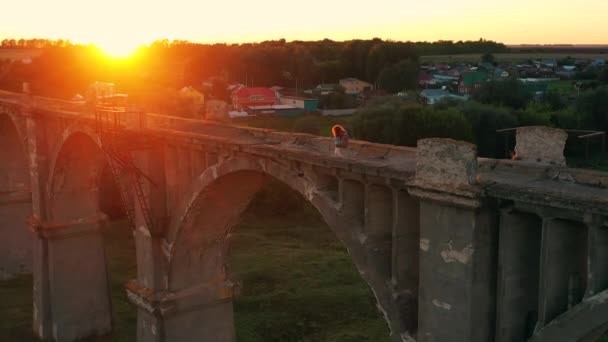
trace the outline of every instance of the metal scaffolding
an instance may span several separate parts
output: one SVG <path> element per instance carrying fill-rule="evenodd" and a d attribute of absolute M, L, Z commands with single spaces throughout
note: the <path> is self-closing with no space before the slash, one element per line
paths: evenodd
<path fill-rule="evenodd" d="M 151 144 L 150 138 L 141 132 L 146 128 L 145 113 L 141 112 L 129 112 L 123 108 L 96 106 L 95 113 L 96 130 L 100 137 L 102 149 L 107 158 L 109 166 L 120 193 L 122 202 L 128 219 L 133 229 L 136 229 L 136 205 L 137 203 L 143 219 L 149 230 L 153 229 L 153 222 L 148 199 L 144 186 L 145 181 L 154 186 L 154 182 L 141 170 L 136 166 L 133 156 L 133 152 L 150 148 Z M 138 129 L 137 134 L 133 134 L 133 129 Z M 135 197 L 136 202 L 132 201 L 130 197 Z"/>

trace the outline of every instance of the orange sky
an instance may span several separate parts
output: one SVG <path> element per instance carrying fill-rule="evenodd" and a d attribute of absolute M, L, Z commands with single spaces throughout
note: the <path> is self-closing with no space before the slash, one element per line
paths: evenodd
<path fill-rule="evenodd" d="M 236 42 L 257 41 L 282 38 L 309 40 L 328 38 L 339 40 L 376 37 L 398 40 L 463 40 L 484 38 L 500 41 L 508 44 L 535 43 L 553 44 L 557 43 L 608 44 L 608 0 L 580 0 L 575 2 L 562 0 L 416 0 L 377 0 L 373 1 L 317 0 L 298 1 L 274 0 L 230 0 L 224 1 L 192 0 L 106 0 L 94 2 L 83 0 L 17 0 L 1 6 L 0 19 L 0 37 L 25 37 L 66 38 L 79 43 L 95 43 L 109 50 L 125 52 L 140 44 L 163 38 L 188 40 L 200 42 Z"/>

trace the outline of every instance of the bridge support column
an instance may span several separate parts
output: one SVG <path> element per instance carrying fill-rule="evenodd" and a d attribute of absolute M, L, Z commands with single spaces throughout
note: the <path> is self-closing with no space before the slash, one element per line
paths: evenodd
<path fill-rule="evenodd" d="M 515 211 L 511 208 L 506 208 L 501 211 L 500 221 L 498 271 L 497 317 L 496 342 L 525 341 L 532 335 L 537 318 L 539 277 L 540 249 L 542 226 L 542 221 L 535 215 L 522 213 Z"/>
<path fill-rule="evenodd" d="M 43 338 L 52 338 L 58 341 L 73 341 L 87 336 L 104 334 L 110 332 L 112 327 L 111 306 L 103 240 L 100 229 L 105 223 L 106 217 L 102 214 L 98 216 L 75 220 L 64 224 L 34 224 L 33 228 L 37 234 L 35 246 L 35 272 L 42 273 L 35 276 L 34 293 L 34 323 L 39 322 L 41 328 L 34 330 Z M 51 330 L 45 332 L 42 324 L 48 324 Z"/>
<path fill-rule="evenodd" d="M 127 284 L 127 293 L 129 298 L 138 308 L 138 329 L 137 334 L 138 342 L 177 342 L 200 341 L 231 342 L 235 341 L 234 323 L 232 301 L 233 292 L 231 282 L 222 283 L 204 284 L 182 290 L 178 292 L 157 292 L 144 287 L 134 281 Z"/>
<path fill-rule="evenodd" d="M 588 250 L 587 289 L 584 297 L 590 297 L 608 288 L 608 227 L 602 225 L 598 222 L 593 222 L 588 225 Z"/>
<path fill-rule="evenodd" d="M 430 341 L 437 342 L 448 341 L 487 342 L 494 338 L 497 241 L 497 224 L 494 211 L 482 200 L 480 191 L 476 184 L 476 150 L 474 145 L 449 139 L 425 139 L 418 142 L 416 176 L 409 184 L 409 193 L 420 199 L 420 262 L 418 342 Z"/>
<path fill-rule="evenodd" d="M 564 312 L 581 301 L 586 288 L 587 268 L 586 252 L 587 236 L 587 228 L 581 223 L 546 217 L 543 221 L 543 227 L 541 247 L 539 313 L 537 329 L 540 329 Z"/>
<path fill-rule="evenodd" d="M 393 198 L 394 202 L 392 247 L 392 276 L 391 280 L 393 289 L 393 297 L 397 303 L 401 316 L 403 328 L 411 337 L 415 337 L 418 324 L 418 295 L 419 273 L 419 248 L 420 230 L 419 221 L 420 207 L 418 201 L 410 196 L 405 190 L 397 190 Z"/>
<path fill-rule="evenodd" d="M 10 192 L 0 192 L 0 234 L 1 238 L 0 247 L 0 280 L 11 278 L 19 274 L 23 274 L 31 272 L 32 266 L 32 241 L 31 234 L 26 221 L 31 216 L 32 210 L 31 191 L 12 191 Z"/>
<path fill-rule="evenodd" d="M 392 191 L 387 187 L 376 185 L 368 185 L 366 190 L 365 203 L 365 228 L 364 232 L 366 239 L 363 244 L 366 248 L 368 261 L 369 266 L 385 279 L 389 280 L 391 276 L 392 242 L 393 218 L 393 204 Z"/>

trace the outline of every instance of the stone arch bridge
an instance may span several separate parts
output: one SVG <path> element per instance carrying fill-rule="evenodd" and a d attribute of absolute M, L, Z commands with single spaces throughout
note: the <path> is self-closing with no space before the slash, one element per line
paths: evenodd
<path fill-rule="evenodd" d="M 282 133 L 150 114 L 118 113 L 108 111 L 91 113 L 78 104 L 11 93 L 0 93 L 0 276 L 6 278 L 24 272 L 33 272 L 34 333 L 41 338 L 68 341 L 110 331 L 112 323 L 104 252 L 100 232 L 107 218 L 99 209 L 100 173 L 106 163 L 112 168 L 133 226 L 137 258 L 137 277 L 126 285 L 127 294 L 138 310 L 137 341 L 234 341 L 231 280 L 225 265 L 230 231 L 258 189 L 270 176 L 284 183 L 308 199 L 347 248 L 357 269 L 373 291 L 394 341 L 590 341 L 608 330 L 608 173 L 567 168 L 562 153 L 566 135 L 560 131 L 536 126 L 519 130 L 516 150 L 520 161 L 478 159 L 474 145 L 447 139 L 420 140 L 417 149 L 354 141 L 342 157 L 334 156 L 331 139 L 301 134 Z"/>

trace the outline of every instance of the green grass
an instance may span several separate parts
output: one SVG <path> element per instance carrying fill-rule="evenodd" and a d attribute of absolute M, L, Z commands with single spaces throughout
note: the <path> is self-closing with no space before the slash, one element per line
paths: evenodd
<path fill-rule="evenodd" d="M 240 232 L 234 238 L 232 247 L 234 251 L 231 260 L 234 276 L 242 285 L 242 293 L 235 301 L 237 340 L 245 342 L 280 341 L 388 341 L 388 329 L 375 308 L 374 300 L 368 288 L 355 270 L 347 253 L 326 228 L 316 221 L 301 222 L 287 225 L 280 219 L 254 220 L 246 219 L 239 228 Z"/>
<path fill-rule="evenodd" d="M 294 132 L 297 131 L 296 122 L 308 117 L 301 116 L 299 117 L 248 117 L 235 119 L 232 121 L 234 124 L 252 127 L 263 128 L 280 131 Z M 318 123 L 318 132 L 313 133 L 322 136 L 331 136 L 331 127 L 336 124 L 343 125 L 348 130 L 353 116 L 341 116 L 337 117 L 329 116 L 312 116 Z"/>
<path fill-rule="evenodd" d="M 355 269 L 348 254 L 313 208 L 289 190 L 275 190 L 276 182 L 262 191 L 244 215 L 241 223 L 236 227 L 231 246 L 230 269 L 233 276 L 242 284 L 241 291 L 234 302 L 237 338 L 238 342 L 297 341 L 388 341 L 388 327 L 375 307 L 375 301 L 369 289 Z M 114 330 L 110 335 L 88 339 L 95 342 L 118 341 L 136 341 L 136 310 L 127 300 L 124 289 L 125 282 L 136 277 L 134 245 L 131 233 L 125 221 L 112 223 L 104 233 L 112 295 Z M 32 276 L 24 276 L 17 279 L 0 282 L 0 342 L 22 342 L 36 341 L 32 335 Z"/>

